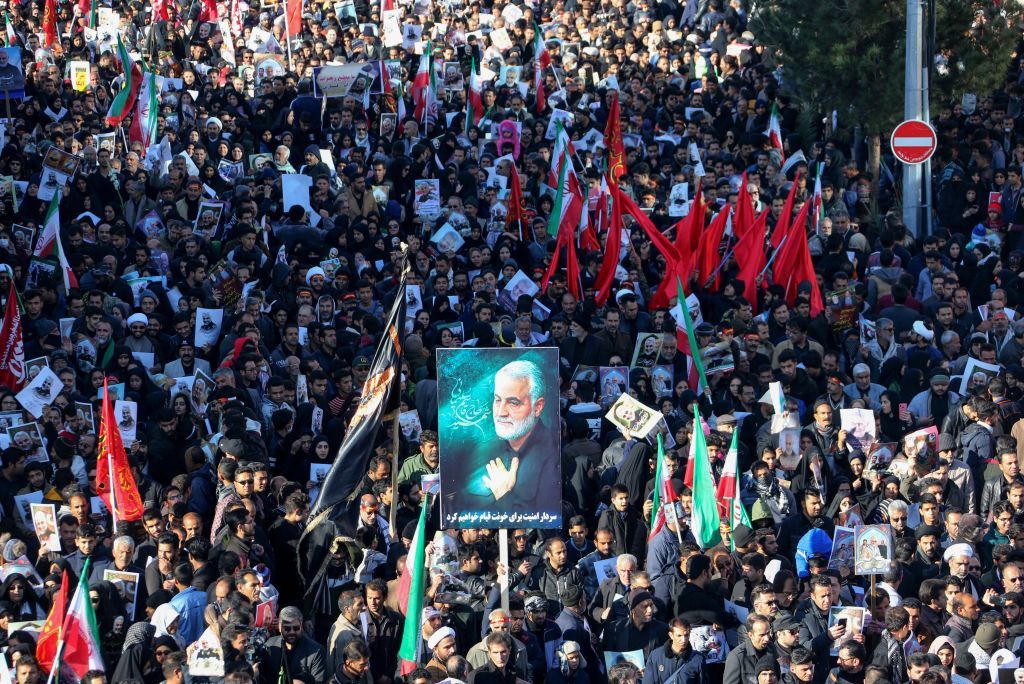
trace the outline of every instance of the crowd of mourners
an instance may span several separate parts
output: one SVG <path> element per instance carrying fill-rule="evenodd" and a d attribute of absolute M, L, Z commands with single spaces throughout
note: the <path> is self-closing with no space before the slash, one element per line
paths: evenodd
<path fill-rule="evenodd" d="M 306 2 L 299 27 L 286 27 L 282 2 L 167 4 L 168 20 L 155 20 L 155 4 L 119 1 L 99 8 L 137 62 L 178 84 L 159 94 L 153 148 L 107 125 L 105 116 L 124 79 L 111 32 L 96 31 L 88 3 L 11 3 L 4 12 L 8 42 L 21 56 L 24 98 L 9 98 L 0 162 L 0 298 L 20 294 L 24 358 L 57 374 L 63 388 L 36 418 L 20 403 L 16 387 L 0 387 L 0 416 L 11 426 L 36 424 L 41 443 L 14 429 L 0 455 L 0 639 L 14 683 L 48 681 L 35 653 L 39 627 L 62 580 L 77 584 L 86 562 L 105 669 L 88 672 L 82 684 L 268 683 L 675 684 L 800 682 L 949 684 L 1024 681 L 1016 661 L 1024 652 L 1024 219 L 1021 61 L 1008 64 L 1004 87 L 966 111 L 959 103 L 939 111 L 932 222 L 916 232 L 903 224 L 889 176 L 871 177 L 862 150 L 834 138 L 802 139 L 772 51 L 751 32 L 743 0 L 364 3 Z M 726 258 L 714 289 L 695 279 L 685 285 L 700 303 L 695 338 L 709 371 L 707 388 L 693 386 L 687 339 L 668 308 L 649 305 L 666 275 L 666 259 L 630 217 L 612 292 L 603 306 L 594 301 L 603 250 L 579 249 L 580 283 L 561 270 L 534 297 L 498 298 L 520 271 L 539 287 L 557 247 L 546 229 L 555 206 L 550 180 L 552 109 L 571 111 L 572 162 L 596 208 L 607 154 L 587 133 L 603 132 L 617 89 L 627 164 L 619 185 L 669 238 L 674 238 L 673 188 L 684 182 L 710 206 L 707 221 L 739 200 L 742 181 L 770 236 L 793 189 L 796 215 L 820 180 L 821 208 L 805 225 L 817 278 L 790 299 L 768 269 L 753 293 L 736 277 L 742 264 Z M 508 531 L 509 566 L 500 566 L 496 529 L 440 530 L 436 505 L 421 483 L 440 466 L 436 353 L 441 348 L 555 346 L 560 352 L 562 529 Z M 385 424 L 356 491 L 355 534 L 330 548 L 329 602 L 317 601 L 298 572 L 299 541 L 324 468 L 332 463 L 355 410 L 408 254 L 412 297 L 404 332 L 398 454 Z M 139 521 L 113 523 L 96 490 L 100 395 L 104 379 L 137 407 L 135 439 L 124 445 L 145 510 Z M 689 526 L 693 494 L 684 483 L 697 406 L 716 478 L 738 432 L 738 488 L 748 523 L 731 526 L 723 509 L 719 545 L 700 549 Z M 622 368 L 632 397 L 662 413 L 673 442 L 663 459 L 682 514 L 651 534 L 657 447 L 622 435 L 603 416 L 621 388 L 601 386 L 597 368 Z M 312 71 L 326 64 L 397 60 L 397 126 L 386 125 L 385 95 L 315 97 Z M 60 193 L 60 236 L 74 284 L 32 255 L 46 217 L 43 159 L 51 146 L 82 158 Z M 422 504 L 429 506 L 430 566 L 423 612 L 405 615 L 398 588 Z M 836 527 L 890 525 L 884 575 L 856 574 L 852 543 L 832 554 Z M 439 70 L 436 110 L 417 118 L 411 88 L 428 40 Z M 58 552 L 45 545 L 19 497 L 38 495 L 57 509 Z M 383 47 L 382 13 L 397 10 L 422 32 L 400 46 Z M 874 444 L 858 442 L 840 426 L 841 410 L 872 410 Z M 528 230 L 507 227 L 511 173 L 520 173 Z M 282 176 L 309 175 L 309 209 L 284 203 Z M 440 213 L 417 212 L 416 179 L 438 179 Z M 471 69 L 485 73 L 482 119 L 466 116 Z M 398 649 L 409 620 L 420 633 L 419 661 L 402 668 Z M 654 363 L 633 366 L 638 335 L 662 334 Z M 199 335 L 198 308 L 224 312 L 218 339 Z M 198 652 L 215 652 L 224 675 L 198 675 Z M 781 444 L 773 415 L 798 426 L 799 445 Z M 43 48 L 45 16 L 56 9 L 57 44 Z M 430 241 L 446 223 L 458 226 L 462 244 Z M 74 88 L 70 62 L 90 62 L 88 84 Z M 542 44 L 549 57 L 537 96 L 533 65 Z M 784 137 L 781 151 L 766 136 L 774 109 Z M 904 448 L 904 436 L 931 427 L 923 448 Z M 772 382 L 782 383 L 784 416 L 767 397 Z M 509 574 L 508 608 L 502 608 L 498 571 Z M 515 123 L 514 143 L 496 134 L 502 121 Z M 813 288 L 823 294 L 824 311 L 812 310 Z M 263 67 L 270 51 L 285 73 Z M 655 384 L 654 366 L 673 375 Z"/>

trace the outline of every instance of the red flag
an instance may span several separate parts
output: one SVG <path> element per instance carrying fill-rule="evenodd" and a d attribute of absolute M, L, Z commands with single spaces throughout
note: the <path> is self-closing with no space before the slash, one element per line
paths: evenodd
<path fill-rule="evenodd" d="M 686 269 L 687 273 L 693 269 L 700 244 L 700 239 L 704 230 L 707 208 L 703 201 L 700 178 L 698 178 L 693 201 L 688 214 L 677 224 L 676 245 L 682 260 L 686 261 Z M 688 276 L 684 280 L 688 280 Z"/>
<path fill-rule="evenodd" d="M 754 213 L 752 201 L 748 190 L 747 173 L 745 170 L 742 177 L 741 185 L 737 200 L 736 209 L 733 219 L 733 234 L 740 240 L 747 232 L 753 224 L 754 220 Z"/>
<path fill-rule="evenodd" d="M 580 270 L 575 245 L 575 229 L 579 222 L 581 205 L 577 202 L 572 202 L 559 227 L 555 251 L 550 264 L 541 284 L 541 290 L 546 291 L 550 280 L 558 270 L 560 250 L 564 247 L 566 254 L 566 273 L 568 289 L 578 300 L 581 296 Z"/>
<path fill-rule="evenodd" d="M 622 218 L 622 204 L 619 198 L 620 192 L 617 185 L 610 176 L 613 168 L 610 164 L 609 171 L 606 175 L 608 188 L 608 199 L 610 221 L 603 260 L 594 284 L 596 302 L 599 306 L 603 306 L 610 296 L 612 284 L 618 267 L 621 248 Z M 608 146 L 610 154 L 612 148 Z"/>
<path fill-rule="evenodd" d="M 510 200 L 506 223 L 506 230 L 514 234 L 518 234 L 521 240 L 533 239 L 530 222 L 524 202 L 521 184 L 517 168 L 513 162 L 509 180 Z"/>
<path fill-rule="evenodd" d="M 169 20 L 169 15 L 167 3 L 168 0 L 153 0 L 152 4 L 153 16 L 153 21 L 165 21 Z M 237 1 L 232 4 L 237 6 L 238 2 Z M 234 6 L 232 9 L 232 14 L 234 14 Z"/>
<path fill-rule="evenodd" d="M 45 623 L 38 637 L 36 651 L 36 658 L 41 668 L 47 672 L 52 670 L 61 634 L 61 629 L 66 615 L 70 581 L 67 569 L 64 568 L 60 587 L 53 597 L 52 604 Z"/>
<path fill-rule="evenodd" d="M 626 172 L 624 147 L 621 129 L 620 111 L 618 91 L 613 91 L 612 101 L 609 107 L 609 115 L 604 134 L 604 143 L 607 151 L 608 173 L 609 184 L 617 187 L 619 179 Z"/>
<path fill-rule="evenodd" d="M 46 0 L 44 7 L 43 25 L 44 39 L 44 47 L 49 48 L 58 42 L 57 19 L 57 7 L 56 0 Z"/>
<path fill-rule="evenodd" d="M 0 337 L 0 384 L 16 391 L 20 389 L 25 378 L 24 363 L 24 352 L 21 317 L 22 313 L 16 290 L 12 279 L 8 296 Z"/>
<path fill-rule="evenodd" d="M 216 4 L 216 0 L 202 0 L 202 7 L 200 12 L 199 19 L 202 22 L 217 22 L 219 19 L 219 15 Z"/>
<path fill-rule="evenodd" d="M 788 232 L 789 237 L 772 265 L 774 282 L 782 285 L 785 289 L 787 302 L 791 305 L 795 302 L 799 285 L 806 280 L 811 286 L 811 317 L 817 316 L 823 309 L 823 302 L 810 255 L 806 227 L 807 215 L 812 203 L 806 201 L 794 219 Z"/>
<path fill-rule="evenodd" d="M 104 390 L 101 412 L 99 447 L 97 459 L 97 469 L 96 488 L 104 503 L 111 512 L 116 526 L 118 520 L 131 521 L 142 520 L 143 504 L 125 452 L 107 385 L 107 381 L 104 377 Z"/>
<path fill-rule="evenodd" d="M 302 29 L 303 0 L 286 0 L 286 25 L 288 37 L 290 37 L 300 33 Z M 208 3 L 213 3 L 215 0 L 203 0 Z"/>
<path fill-rule="evenodd" d="M 771 237 L 771 246 L 776 249 L 782 241 L 784 235 L 789 228 L 798 185 L 800 176 L 800 172 L 798 171 L 788 194 L 784 205 Z"/>
<path fill-rule="evenodd" d="M 700 242 L 695 266 L 698 273 L 698 282 L 701 287 L 713 291 L 717 290 L 716 283 L 708 283 L 720 260 L 719 248 L 727 225 L 730 209 L 726 207 L 715 216 Z"/>
<path fill-rule="evenodd" d="M 734 255 L 736 262 L 741 265 L 737 279 L 744 283 L 743 295 L 750 303 L 755 314 L 758 312 L 758 301 L 756 280 L 764 268 L 767 260 L 764 248 L 767 213 L 767 208 L 760 215 L 745 235 L 740 239 L 735 248 Z"/>

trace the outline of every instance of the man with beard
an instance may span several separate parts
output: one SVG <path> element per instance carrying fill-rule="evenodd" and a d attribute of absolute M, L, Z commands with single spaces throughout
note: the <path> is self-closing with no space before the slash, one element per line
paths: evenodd
<path fill-rule="evenodd" d="M 750 614 L 746 622 L 747 632 L 749 638 L 741 643 L 738 647 L 730 651 L 726 661 L 723 682 L 742 682 L 757 681 L 757 663 L 762 657 L 773 653 L 772 642 L 771 621 L 762 615 Z"/>
<path fill-rule="evenodd" d="M 816 489 L 810 488 L 802 491 L 801 509 L 790 516 L 783 521 L 778 534 L 778 544 L 779 552 L 787 557 L 792 557 L 796 549 L 797 542 L 812 528 L 820 528 L 832 537 L 834 530 L 834 524 L 827 518 L 822 516 L 823 504 L 820 493 Z"/>
<path fill-rule="evenodd" d="M 834 602 L 831 581 L 827 575 L 813 575 L 810 581 L 811 593 L 809 607 L 801 623 L 800 642 L 811 649 L 816 654 L 815 667 L 816 673 L 815 680 L 816 684 L 821 684 L 835 661 L 829 654 L 833 642 L 845 636 L 846 626 L 842 623 L 838 623 L 829 628 L 828 624 L 829 612 Z"/>
<path fill-rule="evenodd" d="M 646 670 L 648 674 L 644 681 L 648 684 L 662 684 L 670 680 L 686 683 L 706 681 L 706 670 L 703 656 L 691 648 L 689 640 L 691 629 L 690 623 L 681 618 L 675 618 L 669 624 L 669 641 L 653 651 L 647 663 Z"/>
<path fill-rule="evenodd" d="M 941 570 L 941 548 L 938 541 L 941 536 L 941 529 L 936 526 L 924 524 L 916 528 L 915 533 L 917 547 L 914 559 L 909 566 L 906 579 L 908 592 L 911 588 L 913 593 L 917 593 L 924 580 L 937 578 Z"/>
<path fill-rule="evenodd" d="M 829 675 L 828 682 L 838 684 L 863 684 L 865 677 L 866 652 L 863 644 L 856 641 L 848 640 L 840 647 L 838 655 L 838 667 L 832 669 Z"/>
<path fill-rule="evenodd" d="M 444 487 L 444 510 L 462 512 L 493 510 L 496 505 L 503 510 L 514 510 L 525 515 L 547 512 L 554 514 L 559 510 L 559 497 L 553 496 L 551 501 L 542 500 L 542 492 L 558 485 L 557 472 L 558 434 L 543 417 L 547 408 L 545 396 L 546 389 L 541 368 L 533 361 L 517 360 L 504 365 L 494 376 L 492 416 L 496 442 L 479 449 L 482 458 L 475 453 L 452 454 L 453 458 L 465 458 L 471 474 L 464 486 Z"/>
<path fill-rule="evenodd" d="M 323 647 L 311 638 L 303 633 L 303 615 L 299 607 L 289 606 L 281 610 L 279 618 L 280 635 L 268 639 L 265 646 L 265 656 L 260 662 L 267 667 L 266 671 L 274 674 L 268 678 L 276 681 L 279 675 L 283 675 L 282 680 L 292 681 L 299 678 L 308 678 L 312 681 L 327 681 L 329 674 Z"/>
<path fill-rule="evenodd" d="M 950 605 L 952 616 L 947 622 L 945 628 L 945 633 L 954 643 L 957 649 L 964 648 L 974 635 L 978 617 L 980 616 L 980 607 L 978 601 L 971 594 L 962 592 L 954 595 Z"/>
<path fill-rule="evenodd" d="M 941 371 L 937 371 L 930 379 L 930 387 L 914 396 L 907 407 L 909 411 L 918 425 L 941 425 L 943 420 L 960 399 L 959 395 L 949 391 L 950 376 Z"/>

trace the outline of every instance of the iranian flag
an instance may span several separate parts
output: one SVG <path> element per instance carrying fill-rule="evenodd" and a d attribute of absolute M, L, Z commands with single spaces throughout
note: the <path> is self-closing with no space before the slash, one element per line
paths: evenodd
<path fill-rule="evenodd" d="M 677 276 L 676 282 L 677 288 L 677 298 L 683 320 L 682 331 L 677 320 L 677 342 L 678 348 L 688 359 L 687 372 L 688 384 L 699 394 L 709 386 L 704 369 L 699 346 L 697 342 L 693 323 L 686 300 L 686 295 L 683 288 L 681 279 Z"/>
<path fill-rule="evenodd" d="M 25 361 L 21 319 L 22 307 L 12 278 L 3 321 L 0 327 L 0 384 L 14 390 L 20 389 L 25 379 L 24 361 Z"/>
<path fill-rule="evenodd" d="M 76 679 L 81 680 L 90 669 L 104 671 L 105 667 L 101 654 L 99 635 L 96 619 L 90 597 L 90 591 L 88 583 L 91 561 L 87 559 L 80 576 L 79 583 L 69 606 L 62 630 L 63 647 L 60 658 L 62 665 L 70 669 L 74 674 Z"/>
<path fill-rule="evenodd" d="M 824 217 L 824 213 L 822 195 L 821 178 L 824 166 L 824 162 L 818 162 L 816 171 L 812 202 L 813 206 L 813 213 L 812 222 L 814 230 L 817 231 L 820 219 Z"/>
<path fill-rule="evenodd" d="M 157 117 L 159 109 L 158 97 L 163 79 L 153 72 L 143 71 L 143 76 L 139 94 L 136 100 L 135 114 L 129 130 L 129 139 L 133 142 L 140 142 L 147 148 L 151 145 L 157 130 Z"/>
<path fill-rule="evenodd" d="M 17 35 L 14 28 L 13 23 L 8 13 L 5 10 L 4 16 L 6 27 L 6 42 L 7 46 L 12 46 L 16 41 Z"/>
<path fill-rule="evenodd" d="M 694 406 L 693 469 L 693 499 L 690 528 L 698 545 L 704 550 L 713 547 L 721 541 L 719 528 L 720 522 L 717 503 L 715 499 L 715 485 L 708 454 L 705 436 L 701 426 L 701 419 L 696 402 Z"/>
<path fill-rule="evenodd" d="M 536 111 L 538 114 L 543 112 L 546 107 L 546 99 L 543 84 L 543 72 L 551 63 L 551 58 L 547 50 L 540 30 L 538 26 L 534 24 L 535 37 L 534 62 L 534 82 L 536 97 Z"/>
<path fill-rule="evenodd" d="M 651 540 L 666 524 L 665 506 L 674 506 L 677 499 L 669 474 L 664 467 L 665 457 L 662 435 L 658 433 L 657 438 L 658 447 L 655 480 L 655 486 L 653 490 L 653 500 L 651 530 L 648 539 Z"/>
<path fill-rule="evenodd" d="M 467 99 L 467 131 L 470 126 L 476 126 L 484 116 L 484 107 L 482 97 L 482 88 L 475 63 L 475 59 L 471 58 L 471 66 L 469 82 L 469 87 Z"/>
<path fill-rule="evenodd" d="M 45 623 L 39 635 L 36 648 L 36 658 L 43 670 L 47 672 L 53 669 L 54 664 L 57 659 L 58 644 L 61 636 L 61 629 L 66 616 L 70 581 L 67 569 L 64 568 L 60 589 L 54 594 L 52 604 Z"/>
<path fill-rule="evenodd" d="M 783 163 L 785 161 L 785 157 L 780 125 L 776 104 L 773 102 L 768 129 L 764 133 L 769 139 L 771 147 L 778 150 Z"/>
<path fill-rule="evenodd" d="M 415 106 L 414 115 L 417 121 L 422 121 L 426 127 L 426 121 L 431 109 L 435 106 L 434 80 L 432 50 L 431 44 L 428 42 L 426 49 L 420 59 L 419 67 L 412 84 L 411 91 Z"/>
<path fill-rule="evenodd" d="M 120 91 L 113 99 L 106 118 L 106 122 L 109 126 L 118 127 L 133 110 L 142 82 L 142 73 L 139 67 L 130 56 L 123 43 L 119 34 L 117 40 L 118 50 L 118 55 L 123 71 L 123 79 Z"/>
<path fill-rule="evenodd" d="M 730 529 L 735 529 L 740 523 L 751 527 L 750 521 L 740 497 L 738 478 L 738 430 L 734 430 L 731 445 L 727 453 L 721 479 L 718 484 L 716 493 L 720 509 L 724 512 L 729 521 Z M 730 546 L 734 551 L 734 544 L 730 537 Z"/>
<path fill-rule="evenodd" d="M 50 202 L 50 208 L 46 210 L 46 221 L 42 236 L 51 236 L 53 240 L 53 251 L 57 256 L 57 261 L 60 265 L 60 272 L 65 283 L 65 292 L 71 292 L 72 288 L 78 288 L 78 278 L 68 262 L 68 256 L 63 249 L 63 245 L 60 241 L 60 192 L 58 189 Z"/>
<path fill-rule="evenodd" d="M 576 237 L 584 211 L 584 197 L 581 184 L 572 166 L 570 156 L 574 154 L 571 142 L 560 121 L 558 120 L 548 179 L 549 186 L 556 188 L 555 202 L 549 220 L 549 233 L 557 236 L 556 251 L 542 280 L 541 289 L 546 290 L 549 282 L 559 267 L 560 251 L 564 248 L 566 256 L 566 272 L 569 291 L 578 298 L 581 294 L 581 287 L 579 266 L 576 250 Z"/>
<path fill-rule="evenodd" d="M 425 500 L 421 505 L 421 510 L 406 562 L 405 569 L 399 581 L 398 590 L 398 603 L 406 616 L 399 653 L 401 674 L 404 676 L 418 667 L 422 648 L 421 619 L 424 597 L 424 577 L 426 532 L 425 527 L 426 513 L 428 506 Z"/>
<path fill-rule="evenodd" d="M 57 246 L 59 238 L 60 224 L 59 211 L 60 193 L 58 189 L 54 194 L 47 212 L 46 218 L 42 232 L 39 237 L 32 255 L 39 258 L 48 258 L 53 256 L 57 251 Z"/>
<path fill-rule="evenodd" d="M 583 186 L 573 167 L 571 159 L 576 154 L 572 143 L 560 119 L 556 124 L 555 139 L 551 155 L 551 162 L 546 183 L 556 191 L 556 206 L 551 215 L 557 218 L 557 223 L 549 223 L 549 233 L 556 235 L 561 224 L 571 222 L 574 230 L 579 226 L 584 208 L 584 199 Z M 562 198 L 560 205 L 557 199 L 559 193 Z"/>

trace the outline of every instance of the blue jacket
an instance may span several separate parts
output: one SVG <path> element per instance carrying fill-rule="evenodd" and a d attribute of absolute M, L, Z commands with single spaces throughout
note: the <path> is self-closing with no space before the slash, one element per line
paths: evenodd
<path fill-rule="evenodd" d="M 190 496 L 188 502 L 188 511 L 202 515 L 205 519 L 212 516 L 217 504 L 216 476 L 211 465 L 207 463 L 190 474 Z"/>
<path fill-rule="evenodd" d="M 179 612 L 178 632 L 188 645 L 195 642 L 202 634 L 206 627 L 204 613 L 207 602 L 206 592 L 201 592 L 193 587 L 187 587 L 186 589 L 173 597 L 169 604 Z"/>
<path fill-rule="evenodd" d="M 673 684 L 707 684 L 708 680 L 703 655 L 691 648 L 683 654 L 678 656 L 671 652 L 671 646 L 670 642 L 653 651 L 649 657 L 644 671 L 643 684 L 663 684 L 671 679 Z"/>

